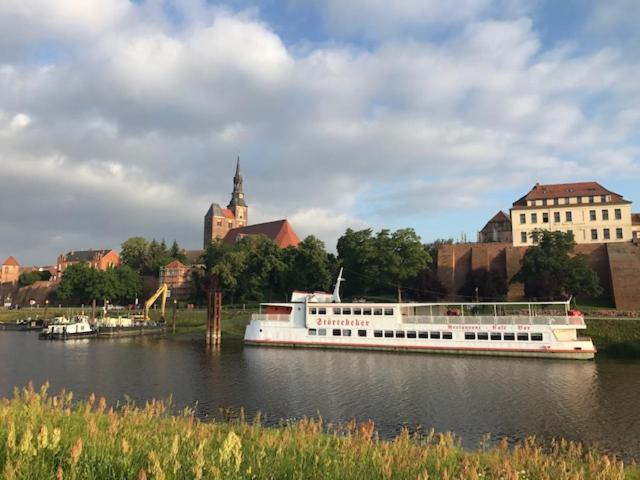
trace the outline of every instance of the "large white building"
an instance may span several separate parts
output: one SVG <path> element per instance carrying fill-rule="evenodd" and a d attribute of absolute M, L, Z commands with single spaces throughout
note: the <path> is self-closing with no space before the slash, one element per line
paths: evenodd
<path fill-rule="evenodd" d="M 630 242 L 634 236 L 634 226 L 632 221 L 631 202 L 626 200 L 620 195 L 606 189 L 596 182 L 572 183 L 548 185 L 537 184 L 525 195 L 513 203 L 511 210 L 512 236 L 514 246 L 534 245 L 537 241 L 537 230 L 543 230 L 569 232 L 573 233 L 576 243 Z"/>

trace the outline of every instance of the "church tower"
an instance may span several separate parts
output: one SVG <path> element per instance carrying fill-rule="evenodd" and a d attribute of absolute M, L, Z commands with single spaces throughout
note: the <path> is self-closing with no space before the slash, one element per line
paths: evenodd
<path fill-rule="evenodd" d="M 248 222 L 248 208 L 244 199 L 243 186 L 243 180 L 240 173 L 239 156 L 237 160 L 236 170 L 233 181 L 234 185 L 231 200 L 227 207 L 234 215 L 235 219 L 235 223 L 234 227 L 239 227 L 246 226 Z"/>

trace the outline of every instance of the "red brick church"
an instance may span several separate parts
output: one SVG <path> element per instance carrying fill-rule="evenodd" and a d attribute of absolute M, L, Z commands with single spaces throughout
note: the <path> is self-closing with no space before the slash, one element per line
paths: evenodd
<path fill-rule="evenodd" d="M 263 235 L 272 240 L 282 248 L 299 245 L 299 239 L 289 222 L 284 219 L 259 224 L 249 225 L 249 214 L 243 190 L 243 179 L 240 173 L 240 165 L 238 157 L 233 183 L 233 189 L 230 201 L 226 208 L 222 208 L 218 203 L 212 203 L 204 218 L 204 235 L 203 248 L 207 248 L 212 241 L 221 238 L 225 243 L 232 244 L 245 236 Z"/>

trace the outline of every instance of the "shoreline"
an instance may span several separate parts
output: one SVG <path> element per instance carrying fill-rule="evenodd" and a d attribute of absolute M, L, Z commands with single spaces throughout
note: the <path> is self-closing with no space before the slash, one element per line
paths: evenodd
<path fill-rule="evenodd" d="M 600 478 L 605 479 L 640 478 L 640 470 L 614 457 L 601 454 L 578 443 L 562 440 L 556 440 L 543 444 L 531 437 L 509 446 L 505 440 L 492 447 L 482 443 L 475 449 L 464 449 L 453 433 L 410 434 L 405 428 L 393 439 L 381 440 L 372 422 L 325 425 L 321 419 L 305 419 L 287 422 L 277 427 L 264 427 L 259 417 L 251 423 L 245 421 L 241 410 L 237 418 L 221 421 L 203 422 L 195 418 L 192 410 L 186 409 L 176 415 L 171 415 L 171 405 L 158 401 L 148 401 L 143 409 L 127 402 L 116 410 L 107 406 L 107 401 L 92 394 L 87 400 L 75 401 L 71 392 L 49 395 L 46 385 L 36 391 L 30 386 L 17 390 L 12 399 L 0 399 L 0 470 L 5 478 L 127 478 L 312 478 L 338 479 L 348 475 L 354 478 L 552 478 Z"/>

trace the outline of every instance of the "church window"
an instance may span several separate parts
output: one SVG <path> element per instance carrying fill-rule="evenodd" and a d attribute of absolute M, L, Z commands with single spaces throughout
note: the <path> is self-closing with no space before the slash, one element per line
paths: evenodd
<path fill-rule="evenodd" d="M 231 228 L 233 227 L 233 224 L 230 220 L 228 223 L 228 227 Z"/>
<path fill-rule="evenodd" d="M 218 226 L 222 226 L 222 220 L 218 220 L 217 223 Z"/>

